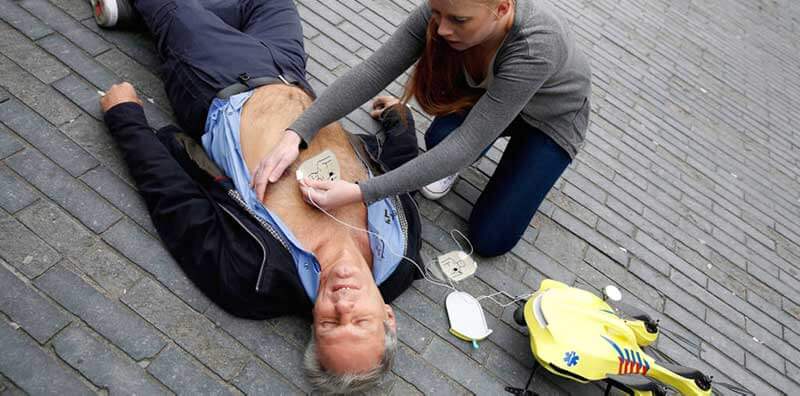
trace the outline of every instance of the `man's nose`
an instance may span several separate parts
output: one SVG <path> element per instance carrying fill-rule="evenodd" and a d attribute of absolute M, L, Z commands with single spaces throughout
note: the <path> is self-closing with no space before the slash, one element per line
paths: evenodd
<path fill-rule="evenodd" d="M 354 305 L 354 301 L 348 300 L 350 299 L 346 299 L 342 298 L 344 299 L 339 299 L 335 304 L 336 311 L 340 314 L 346 314 L 350 313 L 353 309 Z"/>

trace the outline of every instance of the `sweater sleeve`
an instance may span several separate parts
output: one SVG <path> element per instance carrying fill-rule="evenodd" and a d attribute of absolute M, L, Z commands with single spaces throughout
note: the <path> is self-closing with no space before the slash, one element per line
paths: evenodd
<path fill-rule="evenodd" d="M 424 46 L 427 26 L 431 13 L 427 3 L 414 10 L 387 42 L 362 63 L 354 67 L 334 82 L 288 128 L 298 133 L 307 145 L 322 127 L 344 116 L 373 97 L 413 64 L 419 57 Z"/>
<path fill-rule="evenodd" d="M 493 81 L 471 110 L 462 125 L 436 146 L 400 167 L 387 173 L 360 183 L 361 190 L 366 204 L 385 197 L 415 190 L 430 183 L 456 173 L 470 165 L 511 123 L 520 113 L 533 96 L 563 61 L 566 50 L 562 39 L 557 32 L 543 31 L 535 33 L 536 37 L 525 40 L 513 40 L 509 43 Z"/>

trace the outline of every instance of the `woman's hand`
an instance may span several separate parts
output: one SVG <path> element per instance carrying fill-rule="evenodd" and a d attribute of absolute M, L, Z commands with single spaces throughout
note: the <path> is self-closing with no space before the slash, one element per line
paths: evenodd
<path fill-rule="evenodd" d="M 110 89 L 100 98 L 100 103 L 103 114 L 118 104 L 133 102 L 142 105 L 142 102 L 138 96 L 133 86 L 127 82 L 112 85 Z"/>
<path fill-rule="evenodd" d="M 291 130 L 285 130 L 284 134 L 279 142 L 260 162 L 256 168 L 252 176 L 251 186 L 255 190 L 258 200 L 263 202 L 266 189 L 268 184 L 277 182 L 284 172 L 286 168 L 296 160 L 299 154 L 299 145 L 302 139 L 297 133 Z"/>
<path fill-rule="evenodd" d="M 300 183 L 300 187 L 304 200 L 313 206 L 317 206 L 328 212 L 332 210 L 352 203 L 359 202 L 363 200 L 362 192 L 357 184 L 341 180 L 331 181 L 318 181 L 312 180 L 305 178 Z"/>
<path fill-rule="evenodd" d="M 373 110 L 369 113 L 374 119 L 379 120 L 381 115 L 385 109 L 389 108 L 401 102 L 400 100 L 394 97 L 390 96 L 378 96 L 374 101 L 372 105 Z"/>

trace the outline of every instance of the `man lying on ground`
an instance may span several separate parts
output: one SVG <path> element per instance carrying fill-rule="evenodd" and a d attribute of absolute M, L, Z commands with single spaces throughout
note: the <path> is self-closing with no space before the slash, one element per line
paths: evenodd
<path fill-rule="evenodd" d="M 217 304 L 233 315 L 260 320 L 290 314 L 313 315 L 312 336 L 304 358 L 310 382 L 321 390 L 337 392 L 353 391 L 373 386 L 390 367 L 396 344 L 396 321 L 389 305 L 420 273 L 402 254 L 419 263 L 420 219 L 412 198 L 406 194 L 382 200 L 367 206 L 360 202 L 331 212 L 332 217 L 304 202 L 297 180 L 285 177 L 270 184 L 263 202 L 257 199 L 251 185 L 251 173 L 264 155 L 274 148 L 288 125 L 312 102 L 312 91 L 305 79 L 305 62 L 299 18 L 291 0 L 216 1 L 206 6 L 197 0 L 166 1 L 138 0 L 129 5 L 122 0 L 93 1 L 98 24 L 108 26 L 110 20 L 123 23 L 134 7 L 155 37 L 164 68 L 163 78 L 169 99 L 185 134 L 171 125 L 155 132 L 147 124 L 140 100 L 130 83 L 114 85 L 101 100 L 106 123 L 121 150 L 162 241 L 192 281 Z M 349 136 L 338 123 L 328 125 L 300 155 L 300 163 L 326 149 L 334 152 L 340 164 L 342 180 L 358 181 L 399 166 L 418 154 L 412 114 L 388 98 L 377 98 L 373 115 L 384 127 L 378 136 Z M 383 238 L 378 238 L 357 229 L 368 229 Z"/>

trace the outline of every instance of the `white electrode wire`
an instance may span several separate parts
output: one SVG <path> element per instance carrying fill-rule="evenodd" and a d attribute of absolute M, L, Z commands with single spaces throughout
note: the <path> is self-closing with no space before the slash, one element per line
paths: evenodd
<path fill-rule="evenodd" d="M 385 239 L 378 234 L 369 230 L 357 227 L 340 220 L 318 205 L 312 198 L 309 190 L 307 193 L 309 200 L 314 206 L 336 222 L 354 230 L 367 233 L 380 239 L 391 253 L 398 257 L 405 258 L 415 265 L 422 275 L 425 280 L 433 284 L 455 291 L 459 291 L 448 277 L 447 279 L 448 285 L 438 280 L 433 280 L 434 276 L 426 266 L 424 268 L 411 258 L 395 252 L 390 246 Z M 492 294 L 477 297 L 476 300 L 489 299 L 496 304 L 504 308 L 529 297 L 534 293 L 517 296 L 513 296 L 503 290 Z M 460 234 L 468 243 L 470 247 L 470 256 L 472 253 L 473 246 L 466 237 L 459 230 L 451 230 L 451 236 L 455 240 L 453 232 Z M 499 295 L 503 295 L 512 300 L 506 303 L 501 303 L 493 297 Z M 300 184 L 310 189 L 314 188 L 307 186 L 301 179 Z M 413 198 L 411 200 L 419 211 L 419 208 Z M 328 193 L 325 190 L 324 194 Z"/>
<path fill-rule="evenodd" d="M 353 226 L 345 222 L 340 220 L 318 205 L 311 196 L 310 191 L 308 191 L 307 195 L 310 201 L 313 205 L 335 221 L 349 228 L 372 235 L 380 239 L 392 254 L 398 257 L 405 258 L 415 265 L 422 275 L 424 279 L 431 283 L 450 289 L 454 291 L 458 291 L 455 287 L 432 279 L 434 277 L 430 274 L 426 266 L 424 269 L 411 258 L 395 252 L 383 237 L 376 233 L 368 230 Z M 304 184 L 302 180 L 300 183 L 310 189 L 314 189 Z"/>
<path fill-rule="evenodd" d="M 525 300 L 534 294 L 533 293 L 529 293 L 517 296 L 513 296 L 505 291 L 501 291 L 488 295 L 481 296 L 476 298 L 479 301 L 487 298 L 489 299 L 501 307 L 505 308 L 506 307 L 516 303 L 519 301 Z M 501 303 L 493 297 L 498 295 L 503 295 L 512 301 L 505 303 Z"/>
<path fill-rule="evenodd" d="M 461 248 L 461 245 L 456 238 L 455 235 L 456 234 L 460 235 L 467 243 L 470 249 L 468 254 L 467 252 L 467 256 L 472 256 L 474 249 L 472 244 L 466 236 L 460 231 L 456 229 L 454 229 L 450 231 L 450 235 L 454 242 Z"/>

